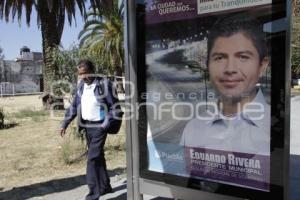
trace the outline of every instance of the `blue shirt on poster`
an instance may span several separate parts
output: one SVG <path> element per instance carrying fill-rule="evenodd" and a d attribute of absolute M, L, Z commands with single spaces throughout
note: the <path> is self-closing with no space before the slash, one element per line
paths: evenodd
<path fill-rule="evenodd" d="M 241 112 L 231 117 L 226 117 L 219 111 L 214 114 L 207 112 L 202 115 L 200 120 L 198 117 L 188 122 L 183 131 L 180 143 L 182 146 L 203 148 L 235 152 L 247 153 L 251 154 L 270 155 L 270 105 L 267 104 L 261 90 L 258 90 L 257 94 L 252 102 L 248 103 L 246 106 L 259 105 L 263 110 L 261 113 L 251 112 L 249 108 L 247 113 L 244 109 Z"/>

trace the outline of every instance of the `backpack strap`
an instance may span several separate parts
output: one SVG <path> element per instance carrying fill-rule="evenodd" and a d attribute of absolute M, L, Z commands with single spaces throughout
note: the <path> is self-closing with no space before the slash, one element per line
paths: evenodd
<path fill-rule="evenodd" d="M 103 95 L 105 90 L 104 79 L 107 79 L 105 77 L 101 77 L 98 81 L 99 82 L 98 93 L 99 95 Z"/>

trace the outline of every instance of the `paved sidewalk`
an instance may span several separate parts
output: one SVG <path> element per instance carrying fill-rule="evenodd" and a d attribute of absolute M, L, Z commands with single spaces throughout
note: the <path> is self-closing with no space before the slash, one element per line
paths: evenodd
<path fill-rule="evenodd" d="M 300 118 L 300 95 L 296 96 L 291 98 L 291 113 L 290 117 L 291 122 L 290 135 L 290 153 L 296 155 L 300 155 L 300 124 L 299 126 Z"/>
<path fill-rule="evenodd" d="M 78 187 L 71 190 L 60 192 L 50 194 L 43 196 L 30 198 L 27 200 L 83 200 L 85 199 L 85 195 L 88 193 L 88 189 L 87 185 L 83 185 L 83 186 Z M 99 199 L 102 200 L 110 200 L 108 199 L 115 200 L 126 200 L 126 191 L 127 193 L 126 186 L 126 179 L 124 178 L 119 179 L 118 177 L 113 177 L 112 179 L 111 177 L 111 182 L 114 192 L 114 193 L 104 195 L 104 196 Z"/>
<path fill-rule="evenodd" d="M 33 198 L 25 198 L 28 200 L 83 200 L 85 199 L 85 195 L 88 193 L 88 189 L 87 185 L 83 185 L 73 189 L 65 191 L 60 192 L 56 192 L 45 195 L 32 197 Z M 113 188 L 114 192 L 114 193 L 107 194 L 101 197 L 100 200 L 127 200 L 127 199 L 126 178 L 121 178 L 118 176 L 116 176 L 111 178 L 111 184 Z M 154 197 L 149 195 L 144 195 L 144 200 L 169 200 L 169 198 Z M 17 197 L 16 200 L 20 200 Z M 0 200 L 2 200 L 1 197 Z"/>

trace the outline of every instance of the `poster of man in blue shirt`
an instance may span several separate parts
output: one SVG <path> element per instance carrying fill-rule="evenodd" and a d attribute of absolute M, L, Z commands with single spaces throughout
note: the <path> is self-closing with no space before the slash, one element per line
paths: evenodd
<path fill-rule="evenodd" d="M 149 94 L 147 111 L 149 122 L 147 133 L 147 143 L 150 160 L 149 170 L 174 174 L 181 176 L 252 188 L 264 191 L 269 191 L 270 175 L 271 114 L 270 103 L 270 60 L 267 34 L 264 29 L 267 20 L 261 22 L 257 17 L 246 15 L 242 13 L 232 13 L 216 19 L 211 18 L 210 24 L 200 24 L 205 21 L 187 21 L 198 23 L 195 33 L 192 39 L 179 39 L 172 41 L 164 40 L 168 45 L 168 49 L 156 50 L 155 40 L 150 42 L 151 47 L 145 61 L 149 64 L 149 74 L 147 90 Z M 165 84 L 153 80 L 158 78 L 152 75 L 159 73 Z M 179 77 L 170 77 L 169 74 L 174 73 Z M 156 93 L 160 94 L 160 98 L 156 97 Z M 174 84 L 174 78 L 179 84 Z M 192 60 L 197 60 L 196 65 Z"/>
<path fill-rule="evenodd" d="M 252 17 L 238 16 L 233 16 L 228 18 L 222 19 L 216 22 L 208 35 L 207 54 L 207 66 L 211 83 L 219 97 L 217 101 L 210 104 L 208 111 L 192 120 L 185 126 L 181 140 L 182 145 L 190 147 L 198 147 L 226 151 L 247 153 L 265 155 L 270 155 L 270 105 L 267 103 L 258 83 L 269 64 L 268 49 L 265 34 L 263 31 L 263 25 Z"/>
<path fill-rule="evenodd" d="M 254 18 L 241 15 L 234 15 L 229 17 L 219 19 L 210 30 L 207 41 L 207 66 L 210 82 L 214 89 L 218 97 L 216 101 L 208 103 L 207 109 L 188 122 L 185 127 L 181 139 L 180 144 L 184 146 L 185 151 L 186 169 L 192 177 L 203 177 L 209 180 L 217 179 L 221 181 L 230 181 L 236 184 L 243 183 L 250 187 L 254 187 L 268 191 L 269 186 L 270 156 L 270 107 L 265 98 L 258 83 L 265 72 L 269 64 L 268 50 L 265 33 L 263 31 L 263 25 Z"/>
<path fill-rule="evenodd" d="M 261 1 L 217 0 L 149 0 L 140 6 L 139 25 L 140 37 L 137 64 L 144 67 L 138 74 L 137 82 L 141 85 L 138 89 L 139 105 L 138 130 L 140 149 L 140 176 L 144 178 L 182 187 L 197 189 L 210 192 L 236 196 L 246 199 L 266 199 L 270 196 L 280 199 L 285 189 L 277 190 L 277 185 L 282 189 L 286 179 L 288 166 L 289 114 L 289 91 L 288 87 L 289 77 L 289 28 L 287 15 L 291 9 L 286 1 L 259 0 Z"/>
<path fill-rule="evenodd" d="M 285 157 L 277 151 L 287 145 L 286 139 L 288 130 L 286 124 L 289 118 L 284 119 L 288 104 L 286 102 L 288 73 L 288 34 L 285 13 L 285 4 L 269 0 L 255 1 L 182 0 L 178 1 L 150 0 L 145 2 L 145 43 L 140 47 L 146 51 L 140 53 L 138 61 L 141 65 L 145 64 L 145 68 L 138 80 L 146 86 L 139 88 L 140 108 L 139 139 L 141 150 L 141 167 L 140 174 L 145 178 L 152 176 L 158 181 L 165 181 L 164 175 L 171 179 L 168 183 L 178 185 L 178 180 L 184 181 L 187 187 L 202 189 L 206 191 L 227 193 L 228 189 L 243 190 L 241 197 L 249 198 L 247 192 L 255 194 L 268 194 L 273 192 L 276 180 L 281 180 L 277 161 Z"/>

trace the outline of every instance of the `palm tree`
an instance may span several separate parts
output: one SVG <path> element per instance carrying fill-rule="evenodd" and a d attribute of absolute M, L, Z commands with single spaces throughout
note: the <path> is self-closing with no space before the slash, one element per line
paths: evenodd
<path fill-rule="evenodd" d="M 122 15 L 123 17 L 124 6 L 123 2 L 119 5 L 119 0 L 112 0 L 112 5 L 111 9 L 105 9 L 101 8 L 99 9 L 93 10 L 87 14 L 87 19 L 84 26 L 83 30 L 79 33 L 80 45 L 83 49 L 88 47 L 88 51 L 98 55 L 103 60 L 103 64 L 107 65 L 111 72 L 113 72 L 115 76 L 120 77 L 124 69 L 124 61 L 123 34 L 124 32 Z M 118 92 L 124 92 L 122 84 L 122 79 L 117 78 L 118 83 Z"/>
<path fill-rule="evenodd" d="M 0 47 L 0 60 L 4 59 L 3 49 Z"/>
<path fill-rule="evenodd" d="M 67 15 L 67 18 L 70 25 L 72 24 L 72 19 L 75 18 L 76 4 L 79 9 L 80 15 L 86 17 L 86 10 L 85 6 L 86 0 L 0 0 L 0 19 L 4 18 L 8 23 L 10 15 L 11 15 L 12 20 L 17 16 L 19 23 L 22 15 L 22 11 L 23 7 L 25 8 L 26 20 L 28 26 L 30 25 L 31 15 L 32 9 L 35 9 L 37 13 L 37 23 L 41 30 L 42 36 L 43 57 L 44 65 L 43 71 L 44 85 L 44 93 L 50 93 L 50 86 L 51 82 L 55 80 L 55 76 L 58 72 L 58 68 L 55 64 L 53 57 L 53 53 L 57 47 L 60 43 L 64 25 L 65 19 L 65 15 Z M 90 4 L 93 9 L 111 8 L 111 4 L 110 0 L 90 0 Z"/>

